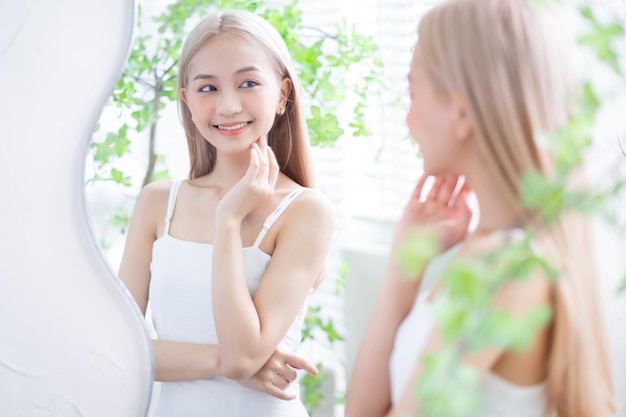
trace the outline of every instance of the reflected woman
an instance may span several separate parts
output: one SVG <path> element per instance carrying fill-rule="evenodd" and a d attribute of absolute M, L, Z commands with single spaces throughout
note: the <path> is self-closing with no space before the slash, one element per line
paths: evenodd
<path fill-rule="evenodd" d="M 554 41 L 554 27 L 546 27 L 542 16 L 530 0 L 448 0 L 430 10 L 421 20 L 409 74 L 411 104 L 406 119 L 412 137 L 420 147 L 424 160 L 424 177 L 418 183 L 397 226 L 391 258 L 374 310 L 357 358 L 348 391 L 346 411 L 348 417 L 420 416 L 420 405 L 416 398 L 416 383 L 424 373 L 423 356 L 444 352 L 452 344 L 435 318 L 434 302 L 451 289 L 445 277 L 447 266 L 455 259 L 469 262 L 513 244 L 524 228 L 535 227 L 538 215 L 522 205 L 521 190 L 523 175 L 533 170 L 549 177 L 555 172 L 555 156 L 535 139 L 540 132 L 549 131 L 568 122 L 569 110 L 565 99 L 569 92 L 560 49 Z M 479 376 L 479 390 L 486 402 L 483 410 L 472 417 L 610 417 L 614 412 L 612 383 L 598 289 L 598 276 L 592 269 L 585 224 L 570 213 L 564 213 L 556 224 L 538 228 L 532 247 L 560 272 L 556 282 L 539 270 L 526 279 L 511 280 L 494 292 L 494 308 L 520 316 L 544 306 L 551 306 L 553 318 L 538 329 L 528 346 L 521 351 L 505 344 L 473 351 L 460 359 Z M 441 254 L 431 259 L 420 277 L 409 277 L 398 264 L 397 255 L 409 232 L 436 234 Z M 481 214 L 475 230 L 468 234 L 471 215 L 467 201 L 469 190 L 475 192 Z M 434 185 L 427 191 L 423 188 L 426 176 L 435 177 Z"/>
<path fill-rule="evenodd" d="M 315 373 L 315 368 L 297 355 L 307 299 L 322 277 L 334 227 L 334 209 L 326 197 L 312 189 L 312 173 L 299 82 L 284 41 L 269 23 L 248 11 L 217 12 L 199 23 L 188 36 L 181 53 L 178 86 L 179 106 L 189 148 L 190 177 L 182 181 L 158 181 L 148 185 L 140 192 L 132 218 L 119 273 L 144 314 L 149 302 L 158 339 L 153 342 L 157 381 L 163 381 L 156 416 L 227 416 L 294 417 L 308 415 L 298 397 L 297 367 Z"/>

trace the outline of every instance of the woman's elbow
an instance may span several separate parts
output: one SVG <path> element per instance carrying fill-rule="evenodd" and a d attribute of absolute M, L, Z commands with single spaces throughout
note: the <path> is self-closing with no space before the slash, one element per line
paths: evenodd
<path fill-rule="evenodd" d="M 221 372 L 224 377 L 234 380 L 249 378 L 250 377 L 257 373 L 260 368 L 255 361 L 249 358 L 240 358 L 222 358 L 221 365 Z"/>

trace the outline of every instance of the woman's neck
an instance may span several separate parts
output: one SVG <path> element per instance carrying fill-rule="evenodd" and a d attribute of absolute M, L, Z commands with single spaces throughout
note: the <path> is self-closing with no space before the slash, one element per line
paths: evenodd
<path fill-rule="evenodd" d="M 480 218 L 476 230 L 476 234 L 489 234 L 498 231 L 511 229 L 518 226 L 519 218 L 519 214 L 516 207 L 512 206 L 512 202 L 498 191 L 498 184 L 494 181 L 493 176 L 481 169 L 465 175 L 466 180 L 477 197 L 480 214 Z"/>
<path fill-rule="evenodd" d="M 249 166 L 249 155 L 242 156 L 240 155 L 236 156 L 225 154 L 218 154 L 216 160 L 214 168 L 208 178 L 212 186 L 219 187 L 224 193 L 231 189 L 245 174 Z"/>

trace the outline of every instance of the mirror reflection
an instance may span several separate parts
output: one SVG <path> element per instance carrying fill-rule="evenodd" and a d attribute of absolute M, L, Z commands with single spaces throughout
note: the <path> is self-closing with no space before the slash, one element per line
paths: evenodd
<path fill-rule="evenodd" d="M 433 4 L 371 2 L 365 5 L 347 1 L 300 1 L 296 3 L 272 2 L 251 5 L 223 4 L 224 9 L 244 7 L 279 30 L 289 52 L 288 58 L 239 34 L 218 35 L 215 41 L 205 40 L 194 53 L 184 54 L 184 43 L 214 9 L 210 4 L 198 6 L 193 2 L 140 1 L 141 19 L 127 66 L 95 133 L 87 161 L 86 188 L 97 238 L 113 270 L 117 271 L 141 309 L 154 339 L 157 383 L 151 413 L 164 413 L 183 399 L 175 391 L 220 381 L 218 387 L 247 393 L 254 400 L 237 402 L 237 407 L 256 406 L 272 396 L 272 405 L 274 398 L 299 392 L 301 406 L 314 415 L 344 415 L 343 403 L 332 398 L 344 396 L 354 362 L 388 259 L 393 228 L 423 169 L 421 156 L 409 137 L 404 118 L 409 101 L 406 82 L 418 21 Z M 293 188 L 314 186 L 296 172 L 310 172 L 301 162 L 294 169 L 286 161 L 280 138 L 281 119 L 305 117 L 316 191 L 333 207 L 322 218 L 335 218 L 334 238 L 323 244 L 327 223 L 311 214 L 316 229 L 305 250 L 310 258 L 302 259 L 278 250 L 277 238 L 287 223 L 298 231 L 297 205 L 308 200 L 306 192 L 288 205 L 263 235 L 262 226 Z M 603 190 L 609 176 L 615 185 L 623 176 L 615 133 L 623 131 L 616 111 L 625 97 L 602 95 L 612 88 L 601 85 L 597 93 L 603 97 L 590 169 L 594 183 Z M 599 258 L 605 296 L 615 301 L 622 266 L 615 267 L 622 238 L 599 224 L 597 242 L 612 242 Z M 274 260 L 279 271 L 296 272 L 283 258 L 308 266 L 302 286 L 289 289 L 293 297 L 280 297 L 288 287 L 235 272 L 253 261 L 271 278 Z M 624 15 L 607 2 L 595 5 L 592 14 L 565 6 L 563 13 L 581 35 L 589 21 Z M 257 380 L 255 387 L 231 380 L 253 377 L 278 356 L 283 364 L 302 359 L 305 370 L 293 375 L 288 368 L 271 370 L 282 381 Z M 250 202 L 259 191 L 243 181 L 253 158 L 260 162 L 265 191 L 273 197 Z M 588 77 L 614 85 L 599 62 L 582 52 L 575 57 L 579 68 L 591 68 Z M 177 277 L 196 278 L 198 258 L 205 260 L 205 275 L 214 282 L 180 284 Z M 200 324 L 203 329 L 179 335 L 167 329 L 174 308 L 186 307 L 169 326 L 174 329 Z M 626 346 L 623 332 L 613 332 L 610 349 L 613 358 Z M 226 358 L 220 367 L 198 366 L 193 351 L 201 358 Z M 215 279 L 221 271 L 239 278 L 239 284 L 219 286 Z M 256 255 L 229 253 L 228 243 L 254 250 Z M 250 141 L 245 151 L 229 148 L 240 135 Z M 313 260 L 318 250 L 325 253 L 325 279 L 320 281 L 320 259 Z M 619 316 L 618 300 L 607 304 L 608 318 Z M 270 337 L 261 332 L 263 316 L 281 318 L 269 322 Z M 269 383 L 292 388 L 269 392 L 258 386 Z M 264 95 L 248 102 L 243 94 L 253 93 L 262 85 Z M 237 233 L 220 229 L 234 216 Z M 182 249 L 159 248 L 167 240 L 186 246 Z M 615 392 L 624 393 L 626 384 L 617 374 Z M 156 257 L 156 250 L 170 255 L 179 249 L 181 258 Z M 287 298 L 291 304 L 277 307 L 266 301 Z M 168 356 L 189 359 L 186 364 L 167 362 Z M 296 238 L 287 246 L 294 251 L 303 242 Z M 296 356 L 287 356 L 295 352 L 295 339 L 303 339 Z M 251 363 L 250 367 L 228 367 L 228 361 L 239 364 Z M 276 175 L 272 154 L 283 171 Z M 186 402 L 207 408 L 194 398 Z M 209 155 L 208 161 L 195 158 L 197 154 Z M 212 56 L 226 57 L 217 65 Z M 209 40 L 209 23 L 202 31 Z M 623 56 L 616 56 L 616 66 L 623 62 Z M 225 254 L 216 262 L 215 251 Z M 189 61 L 181 71 L 181 58 Z M 287 352 L 276 350 L 287 345 Z"/>

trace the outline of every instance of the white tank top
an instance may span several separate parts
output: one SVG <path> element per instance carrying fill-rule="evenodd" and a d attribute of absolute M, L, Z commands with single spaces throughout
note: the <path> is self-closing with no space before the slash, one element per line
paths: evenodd
<path fill-rule="evenodd" d="M 445 268 L 452 258 L 460 248 L 459 244 L 431 261 L 424 272 L 422 282 L 414 306 L 397 330 L 390 360 L 390 374 L 392 403 L 397 404 L 405 389 L 411 375 L 422 355 L 435 323 L 435 318 L 432 306 L 429 302 L 428 296 L 432 288 L 440 278 Z M 543 417 L 546 404 L 546 396 L 545 383 L 528 386 L 519 386 L 508 381 L 491 372 L 487 372 L 480 383 L 480 390 L 485 400 L 485 408 L 479 413 L 471 417 Z"/>
<path fill-rule="evenodd" d="M 212 308 L 212 288 L 211 281 L 212 245 L 181 240 L 170 236 L 169 230 L 179 188 L 182 181 L 175 181 L 171 185 L 164 234 L 153 243 L 149 297 L 153 323 L 159 340 L 204 344 L 218 344 Z M 280 416 L 289 417 L 306 417 L 307 413 L 299 398 L 291 401 L 285 401 L 245 387 L 227 378 L 220 377 L 211 379 L 180 382 L 162 382 L 156 415 L 160 417 L 184 416 L 189 417 L 236 417 L 247 416 L 270 417 Z M 267 218 L 260 233 L 253 246 L 242 248 L 248 286 L 251 296 L 254 294 L 272 257 L 260 250 L 259 246 L 269 229 L 289 205 L 306 188 L 298 188 L 285 197 Z M 306 310 L 304 305 L 281 342 L 281 348 L 293 352 L 298 351 L 301 335 L 301 329 Z M 298 384 L 295 380 L 287 390 L 298 395 Z"/>

